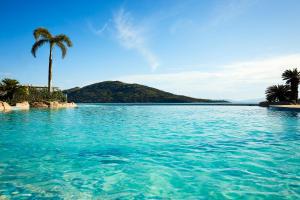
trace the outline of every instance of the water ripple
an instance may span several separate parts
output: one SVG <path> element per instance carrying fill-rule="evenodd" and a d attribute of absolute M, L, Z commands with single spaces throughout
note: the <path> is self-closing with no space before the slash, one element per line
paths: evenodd
<path fill-rule="evenodd" d="M 300 117 L 298 113 L 280 112 L 254 107 L 174 106 L 107 106 L 96 104 L 85 104 L 76 109 L 54 111 L 36 110 L 25 112 L 0 113 L 0 199 L 193 199 L 300 199 Z"/>

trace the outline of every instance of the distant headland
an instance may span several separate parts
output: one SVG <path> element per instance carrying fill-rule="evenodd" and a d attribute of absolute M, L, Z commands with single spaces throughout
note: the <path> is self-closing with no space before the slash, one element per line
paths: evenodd
<path fill-rule="evenodd" d="M 68 96 L 68 101 L 72 101 L 78 103 L 226 103 L 229 101 L 222 100 L 218 100 L 204 99 L 194 98 L 181 95 L 177 95 L 154 88 L 138 84 L 131 84 L 125 83 L 118 81 L 105 81 L 85 86 L 81 88 L 77 87 L 62 91 Z"/>

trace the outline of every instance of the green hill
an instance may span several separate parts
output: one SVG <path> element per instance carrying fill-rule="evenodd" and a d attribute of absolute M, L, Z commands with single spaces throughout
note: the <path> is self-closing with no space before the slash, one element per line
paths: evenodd
<path fill-rule="evenodd" d="M 187 96 L 177 95 L 146 86 L 141 85 L 137 84 L 129 84 L 118 81 L 107 81 L 103 82 L 97 83 L 80 88 L 78 87 L 63 91 L 68 95 L 68 101 L 73 101 L 79 103 L 182 103 L 205 102 L 209 103 L 220 102 L 227 102 L 225 101 L 217 101 L 206 99 L 200 99 L 188 97 Z"/>

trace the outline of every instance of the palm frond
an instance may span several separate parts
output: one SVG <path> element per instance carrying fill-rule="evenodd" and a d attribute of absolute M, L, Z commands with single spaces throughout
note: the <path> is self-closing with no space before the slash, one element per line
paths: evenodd
<path fill-rule="evenodd" d="M 290 95 L 290 87 L 287 85 L 274 85 L 267 88 L 265 93 L 266 95 L 266 99 L 270 102 L 283 101 L 287 101 Z"/>
<path fill-rule="evenodd" d="M 36 29 L 35 29 L 33 33 L 35 39 L 37 40 L 41 37 L 44 39 L 51 39 L 52 37 L 51 33 L 45 28 L 40 27 Z"/>
<path fill-rule="evenodd" d="M 43 39 L 36 41 L 33 45 L 31 51 L 32 55 L 35 57 L 36 57 L 36 53 L 37 49 L 46 43 L 50 42 L 49 41 L 48 39 Z"/>
<path fill-rule="evenodd" d="M 17 86 L 19 83 L 17 80 L 13 79 L 6 78 L 2 80 L 2 85 L 12 87 Z"/>
<path fill-rule="evenodd" d="M 297 68 L 292 69 L 294 70 L 288 70 L 284 71 L 284 73 L 282 75 L 282 79 L 286 81 L 287 84 L 291 83 L 293 80 L 298 79 L 299 81 L 300 77 L 300 71 L 297 70 Z"/>
<path fill-rule="evenodd" d="M 64 34 L 62 34 L 55 36 L 53 39 L 53 41 L 57 42 L 61 42 L 66 44 L 68 47 L 72 47 L 73 46 L 72 42 L 68 36 Z"/>
<path fill-rule="evenodd" d="M 66 54 L 67 50 L 66 46 L 61 42 L 56 42 L 55 44 L 61 49 L 62 53 L 62 58 L 64 58 Z"/>

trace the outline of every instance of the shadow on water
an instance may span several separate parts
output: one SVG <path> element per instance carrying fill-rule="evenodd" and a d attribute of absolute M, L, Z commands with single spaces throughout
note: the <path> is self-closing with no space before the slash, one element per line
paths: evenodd
<path fill-rule="evenodd" d="M 278 109 L 269 108 L 267 109 L 268 113 L 266 114 L 276 117 L 276 116 L 279 117 L 285 117 L 298 118 L 300 115 L 299 116 L 300 112 L 300 111 L 294 110 Z"/>
<path fill-rule="evenodd" d="M 282 127 L 281 129 L 282 131 L 281 132 L 283 133 L 281 138 L 284 140 L 294 141 L 296 140 L 300 140 L 300 130 L 299 126 L 300 122 L 300 112 L 295 110 L 291 110 L 273 109 L 268 109 L 267 111 L 267 115 L 272 119 L 272 123 L 273 123 Z"/>

